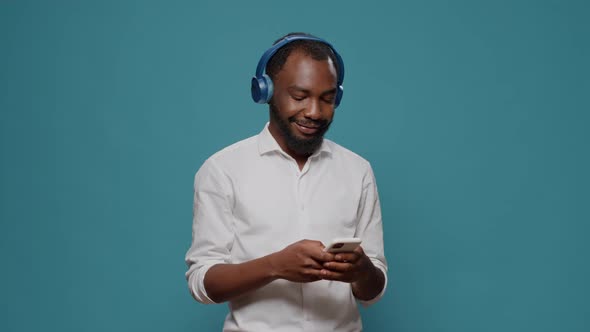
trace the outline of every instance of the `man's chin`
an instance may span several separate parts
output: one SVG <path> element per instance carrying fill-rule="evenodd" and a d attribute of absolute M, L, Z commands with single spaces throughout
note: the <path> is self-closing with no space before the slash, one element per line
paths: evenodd
<path fill-rule="evenodd" d="M 293 135 L 287 139 L 287 146 L 293 151 L 298 154 L 303 155 L 309 155 L 314 153 L 321 145 L 323 141 L 323 134 L 318 134 L 320 135 L 315 135 L 311 137 L 307 136 L 303 137 Z"/>
<path fill-rule="evenodd" d="M 318 132 L 318 133 L 311 135 L 303 135 L 298 133 L 296 134 L 292 134 L 292 137 L 298 141 L 303 142 L 301 143 L 311 142 L 319 140 L 321 141 L 323 138 L 323 132 Z"/>

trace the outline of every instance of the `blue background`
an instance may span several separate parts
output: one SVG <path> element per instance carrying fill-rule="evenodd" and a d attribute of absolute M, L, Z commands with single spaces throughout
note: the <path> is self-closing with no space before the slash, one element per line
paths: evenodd
<path fill-rule="evenodd" d="M 383 301 L 362 311 L 366 331 L 590 331 L 590 227 L 589 126 L 590 96 L 590 4 L 586 1 L 317 1 L 3 1 L 0 5 L 0 196 L 0 331 L 220 331 L 226 305 L 204 306 L 191 299 L 184 278 L 184 255 L 190 244 L 193 175 L 205 159 L 220 148 L 259 132 L 268 118 L 266 107 L 250 102 L 249 82 L 261 53 L 277 38 L 290 31 L 307 31 L 327 39 L 338 49 L 346 64 L 345 94 L 328 137 L 371 160 L 377 177 L 382 203 L 390 283 Z"/>

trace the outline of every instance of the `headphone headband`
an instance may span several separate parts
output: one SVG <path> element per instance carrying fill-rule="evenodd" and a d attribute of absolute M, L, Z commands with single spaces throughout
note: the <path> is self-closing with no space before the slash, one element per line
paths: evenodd
<path fill-rule="evenodd" d="M 307 40 L 319 42 L 327 45 L 333 53 L 337 62 L 336 66 L 337 70 L 337 92 L 335 100 L 335 107 L 338 106 L 342 97 L 343 89 L 342 85 L 344 78 L 344 65 L 341 57 L 332 45 L 326 41 L 317 37 L 305 35 L 291 35 L 285 37 L 275 44 L 264 53 L 258 63 L 255 75 L 252 80 L 252 85 L 251 90 L 253 100 L 258 103 L 268 103 L 273 94 L 273 84 L 271 79 L 265 72 L 266 67 L 268 62 L 271 58 L 279 49 L 287 44 L 297 40 Z"/>

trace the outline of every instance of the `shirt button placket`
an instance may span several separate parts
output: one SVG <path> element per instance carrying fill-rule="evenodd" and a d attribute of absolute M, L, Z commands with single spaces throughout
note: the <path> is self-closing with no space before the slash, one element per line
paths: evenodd
<path fill-rule="evenodd" d="M 304 207 L 304 202 L 302 192 L 302 187 L 301 189 L 302 183 L 302 178 L 303 174 L 299 174 L 297 182 L 297 195 L 298 199 L 299 207 L 301 211 L 304 211 L 305 205 Z"/>
<path fill-rule="evenodd" d="M 301 223 L 301 229 L 303 237 L 307 239 L 307 219 L 305 215 L 305 194 L 304 196 L 305 188 L 305 176 L 308 170 L 308 165 L 306 164 L 302 170 L 298 172 L 297 181 L 297 196 L 299 208 L 299 219 Z M 308 322 L 310 318 L 309 307 L 307 292 L 308 292 L 308 288 L 306 284 L 301 284 L 302 308 L 302 312 L 303 316 L 302 323 L 305 331 L 309 330 Z"/>

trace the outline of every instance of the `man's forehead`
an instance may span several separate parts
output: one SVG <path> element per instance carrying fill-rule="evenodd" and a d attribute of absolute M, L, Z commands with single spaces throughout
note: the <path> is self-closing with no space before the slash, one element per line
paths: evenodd
<path fill-rule="evenodd" d="M 312 56 L 301 51 L 295 51 L 289 55 L 283 67 L 279 72 L 277 76 L 279 80 L 290 78 L 304 81 L 311 80 L 327 80 L 334 81 L 333 84 L 336 84 L 337 76 L 335 65 L 330 57 L 322 60 L 315 60 Z"/>
<path fill-rule="evenodd" d="M 321 63 L 325 63 L 329 65 L 334 71 L 336 73 L 335 65 L 331 57 L 328 56 L 324 59 L 317 59 L 312 56 L 312 54 L 300 49 L 296 49 L 291 52 L 287 58 L 283 67 L 283 69 L 290 63 L 295 63 L 303 61 L 310 61 L 310 60 Z"/>

